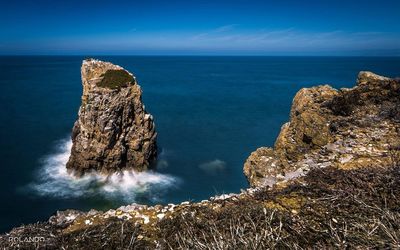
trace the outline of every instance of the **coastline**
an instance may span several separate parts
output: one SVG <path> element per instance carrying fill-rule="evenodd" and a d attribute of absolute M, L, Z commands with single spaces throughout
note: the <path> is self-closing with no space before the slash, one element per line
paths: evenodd
<path fill-rule="evenodd" d="M 359 76 L 357 86 L 352 89 L 334 90 L 327 86 L 317 87 L 318 92 L 308 89 L 299 91 L 294 100 L 289 124 L 284 125 L 274 150 L 262 150 L 250 157 L 245 172 L 254 188 L 244 189 L 241 193 L 218 196 L 198 203 L 186 202 L 164 206 L 145 206 L 133 204 L 104 212 L 92 210 L 87 213 L 71 210 L 58 213 L 45 222 L 15 228 L 9 233 L 1 236 L 0 247 L 8 247 L 10 237 L 25 237 L 42 234 L 46 242 L 36 242 L 38 246 L 54 247 L 65 244 L 71 247 L 83 248 L 88 244 L 101 244 L 118 249 L 127 247 L 162 248 L 181 248 L 198 247 L 202 244 L 201 237 L 193 239 L 201 229 L 214 227 L 215 231 L 206 231 L 205 240 L 215 236 L 228 234 L 226 226 L 233 223 L 232 219 L 238 218 L 237 230 L 251 222 L 260 221 L 269 225 L 261 242 L 262 246 L 275 248 L 284 247 L 306 247 L 310 244 L 316 244 L 322 247 L 336 246 L 340 247 L 359 246 L 396 247 L 398 243 L 387 233 L 396 233 L 384 228 L 396 227 L 400 217 L 396 209 L 400 204 L 393 194 L 400 186 L 398 148 L 389 142 L 398 140 L 400 111 L 399 106 L 399 80 L 384 78 L 364 71 Z M 248 230 L 249 234 L 242 233 L 243 241 L 234 242 L 239 247 L 246 247 L 256 235 L 257 230 Z M 337 141 L 343 142 L 347 139 L 356 140 L 349 150 L 332 146 Z M 324 166 L 322 159 L 329 159 L 329 153 L 320 150 L 327 149 L 339 155 L 329 161 L 338 163 Z M 336 121 L 335 129 L 324 130 L 326 114 L 329 122 Z M 233 237 L 226 241 L 210 240 L 210 244 L 233 244 Z M 17 242 L 12 246 L 31 247 L 33 242 Z M 300 114 L 306 114 L 302 120 L 296 120 Z M 373 234 L 372 242 L 368 240 L 367 234 Z M 362 231 L 363 227 L 371 227 L 371 231 Z M 301 130 L 306 137 L 296 135 Z M 310 161 L 307 155 L 312 155 L 315 161 Z M 374 134 L 368 128 L 382 133 Z M 351 127 L 352 132 L 342 133 Z M 310 117 L 311 123 L 303 122 Z M 302 240 L 304 233 L 310 234 Z M 298 174 L 289 174 L 301 170 Z M 97 236 L 101 241 L 94 241 Z M 370 143 L 374 138 L 375 144 Z"/>

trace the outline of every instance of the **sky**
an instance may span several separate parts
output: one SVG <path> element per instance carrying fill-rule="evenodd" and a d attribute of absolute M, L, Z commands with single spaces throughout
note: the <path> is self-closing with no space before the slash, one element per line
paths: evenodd
<path fill-rule="evenodd" d="M 139 1 L 73 0 L 0 0 L 0 55 L 192 55 L 258 55 L 281 56 L 313 55 L 332 56 L 400 56 L 400 0 L 334 0 L 287 0 L 275 1 L 211 0 L 207 1 L 143 0 Z"/>

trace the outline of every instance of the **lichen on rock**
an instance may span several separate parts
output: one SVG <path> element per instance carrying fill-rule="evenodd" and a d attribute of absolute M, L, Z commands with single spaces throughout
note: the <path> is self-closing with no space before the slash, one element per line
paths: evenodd
<path fill-rule="evenodd" d="M 83 60 L 81 71 L 83 90 L 82 101 L 79 111 L 79 116 L 73 127 L 72 138 L 73 144 L 70 157 L 67 165 L 67 169 L 79 175 L 92 171 L 97 171 L 108 173 L 128 168 L 140 171 L 147 169 L 155 158 L 157 153 L 156 140 L 156 133 L 153 118 L 145 109 L 142 100 L 142 91 L 133 75 L 121 67 L 110 63 L 93 59 Z"/>

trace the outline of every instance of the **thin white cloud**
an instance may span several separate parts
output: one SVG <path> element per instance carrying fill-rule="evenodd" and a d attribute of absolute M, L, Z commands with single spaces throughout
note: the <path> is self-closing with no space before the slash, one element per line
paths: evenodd
<path fill-rule="evenodd" d="M 190 38 L 192 40 L 200 40 L 207 37 L 223 33 L 234 30 L 234 28 L 238 25 L 234 24 L 228 24 L 230 25 L 226 25 L 218 27 L 214 29 L 210 30 L 206 32 L 200 33 L 195 35 Z"/>
<path fill-rule="evenodd" d="M 371 31 L 367 32 L 350 32 L 339 30 L 334 30 L 327 32 L 303 31 L 291 27 L 282 29 L 270 30 L 266 29 L 248 30 L 241 28 L 234 24 L 229 24 L 211 29 L 202 33 L 195 33 L 187 31 L 170 31 L 146 33 L 140 30 L 118 34 L 90 35 L 84 36 L 78 40 L 67 37 L 59 37 L 51 39 L 33 41 L 29 42 L 24 41 L 3 44 L 1 50 L 18 51 L 23 52 L 33 46 L 36 51 L 45 51 L 50 53 L 54 51 L 69 51 L 73 52 L 88 51 L 124 53 L 144 53 L 149 52 L 154 53 L 171 51 L 172 54 L 205 52 L 233 54 L 237 53 L 241 54 L 246 53 L 259 55 L 278 54 L 288 55 L 293 54 L 319 54 L 336 55 L 338 51 L 343 55 L 349 55 L 349 51 L 355 55 L 364 55 L 368 53 L 375 55 L 398 55 L 400 51 L 400 34 L 396 33 Z"/>
<path fill-rule="evenodd" d="M 336 30 L 328 32 L 307 32 L 296 30 L 293 28 L 278 30 L 259 30 L 243 32 L 235 32 L 235 30 L 228 30 L 221 32 L 213 32 L 215 30 L 190 37 L 191 45 L 204 48 L 231 49 L 242 49 L 266 51 L 289 51 L 301 49 L 312 51 L 318 50 L 353 49 L 359 48 L 364 49 L 378 49 L 382 48 L 389 49 L 400 49 L 400 35 L 396 34 L 379 32 L 345 32 L 340 30 Z"/>
<path fill-rule="evenodd" d="M 227 25 L 221 26 L 215 29 L 214 32 L 215 33 L 219 33 L 233 30 L 237 25 L 238 24 L 231 24 Z"/>

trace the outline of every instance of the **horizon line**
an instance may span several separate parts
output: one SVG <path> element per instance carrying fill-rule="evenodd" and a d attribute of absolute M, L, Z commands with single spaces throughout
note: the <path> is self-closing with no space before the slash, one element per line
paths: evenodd
<path fill-rule="evenodd" d="M 42 57 L 53 57 L 60 56 L 71 57 L 76 56 L 87 57 L 104 56 L 109 57 L 113 56 L 122 57 L 134 56 L 141 57 L 400 57 L 400 55 L 305 55 L 255 55 L 251 54 L 247 55 L 246 54 L 240 55 L 234 55 L 212 54 L 200 54 L 202 55 L 196 54 L 91 54 L 93 55 L 85 54 L 0 54 L 0 57 Z"/>

